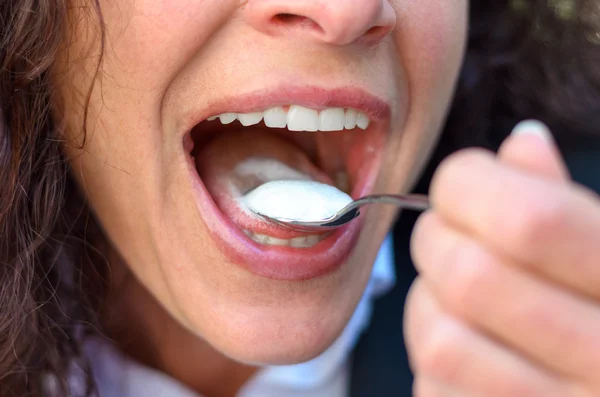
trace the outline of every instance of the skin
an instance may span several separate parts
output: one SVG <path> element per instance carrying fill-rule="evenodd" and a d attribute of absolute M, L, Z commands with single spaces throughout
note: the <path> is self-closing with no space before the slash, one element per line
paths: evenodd
<path fill-rule="evenodd" d="M 572 182 L 556 147 L 546 129 L 529 128 L 529 133 L 508 137 L 497 155 L 476 150 L 468 150 L 451 156 L 440 166 L 432 185 L 433 210 L 421 217 L 413 234 L 412 251 L 420 274 L 410 293 L 405 321 L 405 331 L 416 379 L 414 387 L 416 396 L 471 397 L 522 396 L 541 397 L 588 397 L 600 395 L 600 382 L 596 372 L 600 362 L 600 283 L 598 237 L 600 233 L 600 202 L 597 195 Z"/>
<path fill-rule="evenodd" d="M 96 15 L 85 0 L 74 0 L 71 9 L 71 28 L 53 75 L 58 92 L 55 115 L 64 132 L 64 150 L 72 167 L 74 177 L 85 194 L 108 240 L 104 250 L 111 263 L 111 288 L 104 312 L 105 328 L 127 354 L 165 372 L 207 396 L 232 396 L 260 365 L 295 363 L 311 359 L 326 349 L 341 332 L 364 291 L 378 248 L 393 220 L 394 212 L 388 208 L 374 208 L 367 214 L 364 229 L 350 257 L 339 270 L 327 276 L 304 281 L 284 282 L 256 276 L 229 262 L 214 243 L 197 212 L 187 176 L 181 166 L 183 125 L 190 109 L 200 109 L 221 98 L 240 95 L 276 82 L 300 81 L 326 88 L 357 86 L 387 101 L 392 109 L 389 136 L 376 192 L 400 192 L 408 190 L 418 175 L 436 141 L 449 103 L 464 51 L 468 1 L 348 0 L 206 0 L 202 1 L 122 0 L 100 1 L 106 30 L 106 42 L 102 66 L 96 75 L 101 43 Z M 312 23 L 274 25 L 271 18 L 281 12 L 304 17 Z M 82 150 L 85 98 L 92 83 L 85 144 Z M 364 35 L 372 27 L 379 27 L 377 34 Z"/>

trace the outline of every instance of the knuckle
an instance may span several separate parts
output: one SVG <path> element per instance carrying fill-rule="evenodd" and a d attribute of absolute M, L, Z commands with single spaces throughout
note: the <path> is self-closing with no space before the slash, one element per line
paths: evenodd
<path fill-rule="evenodd" d="M 583 384 L 572 381 L 566 384 L 564 388 L 563 395 L 571 397 L 597 397 L 599 393 L 600 389 L 600 383 L 598 383 L 598 380 L 595 380 L 596 384 Z"/>
<path fill-rule="evenodd" d="M 590 337 L 590 333 L 585 331 L 584 327 L 579 327 L 572 323 L 564 320 L 558 313 L 566 313 L 570 309 L 561 300 L 553 299 L 544 299 L 537 297 L 532 297 L 531 299 L 523 302 L 515 320 L 530 325 L 530 329 L 544 330 L 546 335 L 539 347 L 544 356 L 552 357 L 559 359 L 575 373 L 581 374 L 582 377 L 592 379 L 597 377 L 597 369 L 600 364 L 600 344 L 596 337 Z"/>
<path fill-rule="evenodd" d="M 565 326 L 560 318 L 557 314 L 563 310 L 559 302 L 554 302 L 547 297 L 543 300 L 534 296 L 529 299 L 522 301 L 520 307 L 518 318 L 515 320 L 524 321 L 530 324 L 533 329 L 545 330 L 552 333 L 552 337 L 547 339 L 550 341 L 548 348 L 554 347 L 563 350 L 568 346 L 573 347 L 577 344 L 580 337 L 578 330 L 570 325 Z"/>
<path fill-rule="evenodd" d="M 563 199 L 557 196 L 540 197 L 536 195 L 523 203 L 521 214 L 515 217 L 508 217 L 508 219 L 514 219 L 511 226 L 511 230 L 507 230 L 513 237 L 514 242 L 526 249 L 551 241 L 551 237 L 554 232 L 558 230 L 562 230 L 568 221 L 568 207 Z"/>
<path fill-rule="evenodd" d="M 498 378 L 497 381 L 489 385 L 489 390 L 486 390 L 486 396 L 516 396 L 539 397 L 549 397 L 546 390 L 540 390 L 539 386 L 527 379 L 520 377 L 518 378 L 514 377 L 508 378 L 504 377 L 503 379 Z"/>
<path fill-rule="evenodd" d="M 416 376 L 413 386 L 413 397 L 444 397 L 442 390 L 429 379 L 420 376 Z"/>
<path fill-rule="evenodd" d="M 427 257 L 427 250 L 429 250 L 431 245 L 431 235 L 435 235 L 435 229 L 438 227 L 439 223 L 437 216 L 434 212 L 429 211 L 422 214 L 417 220 L 415 224 L 411 235 L 410 248 L 411 257 L 413 258 L 415 262 L 420 263 L 423 259 Z"/>
<path fill-rule="evenodd" d="M 456 244 L 453 250 L 450 268 L 448 272 L 448 280 L 446 280 L 447 296 L 448 303 L 456 310 L 464 313 L 465 311 L 478 312 L 478 307 L 482 305 L 485 301 L 489 284 L 495 280 L 495 274 L 493 260 L 485 251 L 474 243 L 468 242 L 469 243 Z"/>
<path fill-rule="evenodd" d="M 465 342 L 462 333 L 458 332 L 456 327 L 449 326 L 443 321 L 438 321 L 430 331 L 429 337 L 425 340 L 417 366 L 419 370 L 429 378 L 438 380 L 445 384 L 451 385 L 459 383 L 462 377 L 462 357 L 460 353 L 461 347 Z"/>
<path fill-rule="evenodd" d="M 483 160 L 491 157 L 491 152 L 480 148 L 467 148 L 454 153 L 442 160 L 436 171 L 432 180 L 431 187 L 432 196 L 436 196 L 443 195 L 447 187 L 453 186 L 457 180 L 462 180 L 466 174 L 468 175 L 473 169 L 477 169 L 477 165 Z"/>

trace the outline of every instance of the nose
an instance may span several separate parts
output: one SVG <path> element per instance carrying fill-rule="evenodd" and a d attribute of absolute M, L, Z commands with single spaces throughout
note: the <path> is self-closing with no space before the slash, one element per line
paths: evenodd
<path fill-rule="evenodd" d="M 388 0 L 247 0 L 244 14 L 249 24 L 255 29 L 265 34 L 273 36 L 286 36 L 294 35 L 336 45 L 344 45 L 356 42 L 372 44 L 377 42 L 391 32 L 396 22 L 396 15 Z"/>

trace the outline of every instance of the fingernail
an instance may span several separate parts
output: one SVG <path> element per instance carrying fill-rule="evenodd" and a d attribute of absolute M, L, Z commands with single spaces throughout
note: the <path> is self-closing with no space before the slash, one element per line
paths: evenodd
<path fill-rule="evenodd" d="M 531 135 L 535 135 L 539 137 L 543 140 L 548 143 L 553 143 L 554 141 L 553 137 L 550 131 L 546 125 L 541 122 L 537 120 L 526 120 L 518 123 L 514 128 L 511 134 L 515 136 L 528 134 Z"/>

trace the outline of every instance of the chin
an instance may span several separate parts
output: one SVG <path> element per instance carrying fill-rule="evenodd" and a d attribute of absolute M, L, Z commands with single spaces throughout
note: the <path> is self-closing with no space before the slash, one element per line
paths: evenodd
<path fill-rule="evenodd" d="M 203 252 L 211 248 L 221 259 L 211 262 L 205 256 L 199 261 L 188 261 L 181 269 L 203 268 L 197 272 L 188 272 L 180 278 L 180 272 L 167 272 L 169 284 L 178 286 L 171 289 L 177 306 L 168 308 L 171 314 L 178 313 L 176 317 L 179 323 L 224 355 L 236 361 L 257 366 L 286 365 L 305 362 L 319 355 L 332 345 L 344 330 L 364 292 L 380 244 L 387 232 L 391 218 L 384 220 L 381 213 L 368 214 L 360 227 L 357 240 L 346 259 L 335 265 L 333 270 L 311 277 L 296 279 L 284 279 L 264 276 L 251 271 L 244 266 L 232 261 L 211 243 Z"/>
<path fill-rule="evenodd" d="M 300 311 L 295 307 L 287 307 L 283 303 L 279 308 L 263 310 L 259 309 L 249 312 L 235 313 L 225 318 L 215 318 L 210 320 L 211 325 L 207 330 L 206 323 L 198 325 L 203 329 L 201 336 L 216 349 L 226 356 L 238 362 L 256 366 L 287 365 L 305 362 L 314 358 L 324 352 L 340 335 L 355 307 L 340 307 L 332 311 L 330 307 L 311 310 Z"/>

